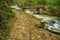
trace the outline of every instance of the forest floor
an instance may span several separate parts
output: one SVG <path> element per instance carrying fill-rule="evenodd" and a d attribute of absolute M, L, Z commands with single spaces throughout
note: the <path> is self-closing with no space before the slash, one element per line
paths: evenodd
<path fill-rule="evenodd" d="M 15 18 L 13 22 L 12 23 L 13 26 L 12 27 L 10 33 L 10 38 L 7 40 L 60 40 L 60 37 L 56 34 L 50 32 L 42 28 L 39 28 L 34 25 L 41 23 L 39 22 L 40 21 L 35 18 L 26 14 L 24 14 L 24 12 L 18 10 L 14 10 L 15 14 Z"/>

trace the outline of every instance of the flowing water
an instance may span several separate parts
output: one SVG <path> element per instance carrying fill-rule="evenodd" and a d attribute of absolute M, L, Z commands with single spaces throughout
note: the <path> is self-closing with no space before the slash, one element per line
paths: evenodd
<path fill-rule="evenodd" d="M 26 13 L 30 15 L 31 15 L 32 13 L 34 17 L 36 17 L 38 19 L 42 19 L 42 22 L 46 24 L 43 24 L 46 26 L 44 28 L 54 32 L 60 33 L 60 18 L 56 17 L 54 17 L 43 15 L 33 14 L 35 12 L 31 13 L 33 12 L 29 10 L 25 10 Z"/>

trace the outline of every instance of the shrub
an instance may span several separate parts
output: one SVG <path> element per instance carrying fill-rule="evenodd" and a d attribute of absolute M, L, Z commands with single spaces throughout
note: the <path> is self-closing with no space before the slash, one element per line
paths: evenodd
<path fill-rule="evenodd" d="M 9 6 L 12 1 L 11 0 L 0 0 L 0 30 L 2 30 L 1 34 L 2 34 L 2 36 L 4 36 L 6 38 L 7 35 L 8 35 L 8 33 L 10 31 L 10 27 L 12 26 L 9 24 L 9 20 L 14 17 L 15 14 L 12 12 L 12 9 Z M 2 38 L 0 38 L 2 40 Z M 3 34 L 2 33 L 3 33 Z M 6 40 L 6 39 L 5 39 Z"/>

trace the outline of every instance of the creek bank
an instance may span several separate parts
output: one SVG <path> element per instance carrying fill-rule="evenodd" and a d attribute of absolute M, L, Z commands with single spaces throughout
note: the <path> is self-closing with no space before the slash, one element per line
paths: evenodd
<path fill-rule="evenodd" d="M 35 14 L 35 12 L 30 9 L 25 9 L 24 11 L 25 13 L 33 16 L 37 18 L 38 19 L 42 19 L 41 22 L 44 26 L 44 28 L 54 32 L 60 33 L 60 18 L 58 17 L 54 17 L 45 15 L 41 15 Z M 21 10 L 19 9 L 23 9 L 19 7 L 15 5 L 16 6 L 11 6 L 11 8 L 17 9 Z"/>

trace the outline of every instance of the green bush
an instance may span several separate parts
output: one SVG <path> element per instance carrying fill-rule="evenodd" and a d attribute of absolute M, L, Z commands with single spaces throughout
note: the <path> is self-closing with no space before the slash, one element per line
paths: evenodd
<path fill-rule="evenodd" d="M 13 18 L 15 14 L 11 11 L 13 10 L 11 9 L 9 4 L 13 1 L 11 0 L 0 0 L 0 30 L 2 30 L 2 32 L 1 33 L 3 37 L 4 35 L 5 39 L 8 34 L 10 30 L 11 25 L 9 24 L 9 20 Z M 0 40 L 2 40 L 2 38 L 0 38 Z M 4 34 L 2 34 L 2 33 L 3 33 Z"/>
<path fill-rule="evenodd" d="M 2 38 L 0 38 L 0 40 L 2 40 Z"/>

